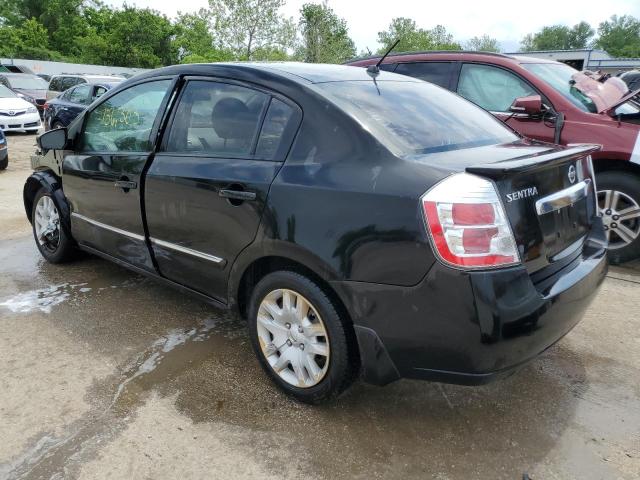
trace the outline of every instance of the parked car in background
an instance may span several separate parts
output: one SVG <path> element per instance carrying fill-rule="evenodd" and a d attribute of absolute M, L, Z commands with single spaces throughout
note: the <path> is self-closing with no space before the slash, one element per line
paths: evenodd
<path fill-rule="evenodd" d="M 47 102 L 44 107 L 44 125 L 46 130 L 68 126 L 86 107 L 113 87 L 119 83 L 104 83 L 90 84 L 84 83 L 70 89 L 59 96 Z"/>
<path fill-rule="evenodd" d="M 57 97 L 63 92 L 77 85 L 88 83 L 94 84 L 99 83 L 116 83 L 124 81 L 126 79 L 121 76 L 97 75 L 71 74 L 65 74 L 61 75 L 54 75 L 50 80 L 46 94 L 46 99 L 50 100 Z"/>
<path fill-rule="evenodd" d="M 477 52 L 449 52 L 390 54 L 383 62 L 380 68 L 425 80 L 455 92 L 492 113 L 522 135 L 535 139 L 562 144 L 591 142 L 603 145 L 602 149 L 593 155 L 599 190 L 599 204 L 609 239 L 610 259 L 617 263 L 637 258 L 640 254 L 640 101 L 637 95 L 631 93 L 619 78 L 611 78 L 602 83 L 562 63 L 544 59 Z M 350 65 L 365 67 L 377 63 L 379 56 L 351 61 Z"/>
<path fill-rule="evenodd" d="M 18 73 L 0 73 L 0 83 L 13 91 L 21 98 L 36 106 L 37 110 L 41 115 L 46 99 L 46 92 L 49 84 L 41 78 L 34 74 Z"/>
<path fill-rule="evenodd" d="M 38 138 L 43 154 L 32 158 L 33 172 L 22 191 L 36 246 L 46 260 L 55 264 L 72 258 L 76 246 L 193 294 L 221 308 L 237 310 L 248 319 L 249 338 L 262 367 L 282 390 L 302 401 L 316 403 L 340 394 L 360 373 L 369 383 L 386 384 L 402 376 L 475 385 L 500 377 L 548 348 L 576 325 L 607 273 L 605 233 L 597 209 L 590 155 L 600 147 L 592 145 L 564 147 L 522 138 L 495 118 L 467 100 L 428 83 L 384 71 L 373 78 L 364 70 L 339 65 L 276 63 L 178 65 L 144 73 L 107 92 L 67 128 L 52 130 Z"/>
<path fill-rule="evenodd" d="M 24 131 L 32 133 L 36 133 L 40 127 L 40 116 L 35 106 L 31 103 L 26 101 L 4 85 L 0 85 L 0 130 L 7 131 Z"/>
<path fill-rule="evenodd" d="M 51 77 L 50 75 L 46 74 L 37 74 L 37 76 L 41 78 L 47 82 L 48 83 L 50 81 Z"/>
<path fill-rule="evenodd" d="M 0 130 L 0 170 L 5 170 L 8 166 L 8 146 L 6 138 L 2 130 Z"/>

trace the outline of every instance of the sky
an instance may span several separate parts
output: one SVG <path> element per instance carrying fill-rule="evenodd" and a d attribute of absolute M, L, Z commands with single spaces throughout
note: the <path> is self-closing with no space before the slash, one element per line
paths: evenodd
<path fill-rule="evenodd" d="M 377 42 L 377 32 L 385 30 L 393 17 L 408 17 L 414 19 L 420 28 L 431 28 L 438 24 L 443 24 L 456 40 L 463 42 L 473 37 L 488 34 L 499 41 L 504 52 L 517 51 L 520 40 L 528 33 L 535 32 L 546 25 L 563 24 L 571 26 L 583 20 L 588 21 L 596 30 L 598 24 L 614 14 L 621 15 L 627 14 L 640 18 L 640 0 L 584 0 L 578 1 L 554 0 L 537 0 L 526 2 L 495 0 L 459 0 L 455 2 L 422 0 L 328 0 L 328 5 L 341 17 L 347 21 L 349 32 L 359 52 L 368 48 L 373 51 L 380 47 Z M 207 0 L 126 0 L 127 4 L 156 9 L 173 18 L 178 11 L 192 12 L 209 5 Z M 300 6 L 313 0 L 288 0 L 281 13 L 298 20 Z M 120 0 L 107 0 L 113 6 L 121 6 L 124 2 Z"/>

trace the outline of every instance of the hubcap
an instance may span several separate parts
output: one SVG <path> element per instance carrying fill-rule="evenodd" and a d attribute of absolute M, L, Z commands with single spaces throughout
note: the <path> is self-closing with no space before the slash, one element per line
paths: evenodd
<path fill-rule="evenodd" d="M 622 192 L 614 190 L 604 190 L 598 192 L 598 200 L 599 206 L 603 219 L 604 226 L 609 242 L 609 248 L 614 249 L 621 248 L 633 242 L 640 234 L 640 207 L 636 201 L 631 197 Z"/>
<path fill-rule="evenodd" d="M 316 309 L 307 299 L 297 292 L 286 289 L 278 289 L 267 294 L 259 306 L 257 318 L 257 331 L 262 353 L 273 370 L 286 382 L 296 387 L 307 388 L 317 384 L 325 377 L 329 364 L 330 351 L 328 335 L 324 324 Z"/>
<path fill-rule="evenodd" d="M 55 252 L 58 247 L 60 239 L 59 234 L 60 223 L 58 211 L 52 199 L 48 196 L 42 196 L 39 200 L 36 206 L 34 221 L 34 225 L 37 241 L 42 247 L 51 252 Z"/>

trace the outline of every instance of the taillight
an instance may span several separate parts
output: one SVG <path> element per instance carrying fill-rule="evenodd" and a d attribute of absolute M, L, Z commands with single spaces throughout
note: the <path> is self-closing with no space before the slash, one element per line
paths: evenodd
<path fill-rule="evenodd" d="M 517 264 L 520 261 L 513 234 L 493 183 L 475 175 L 462 173 L 451 176 L 439 183 L 422 196 L 421 200 L 427 227 L 437 253 L 441 260 L 450 265 L 465 268 L 487 268 Z"/>

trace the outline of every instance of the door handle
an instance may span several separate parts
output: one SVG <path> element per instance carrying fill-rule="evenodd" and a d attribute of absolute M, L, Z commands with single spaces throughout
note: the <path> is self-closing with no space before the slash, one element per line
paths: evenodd
<path fill-rule="evenodd" d="M 239 190 L 225 189 L 221 189 L 219 192 L 219 196 L 225 198 L 242 201 L 251 201 L 256 199 L 256 194 L 255 192 Z"/>
<path fill-rule="evenodd" d="M 131 189 L 135 189 L 137 188 L 137 184 L 135 181 L 131 181 L 127 179 L 126 178 L 115 181 L 114 186 L 117 188 L 121 188 L 126 192 L 127 192 Z"/>

